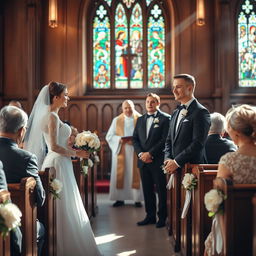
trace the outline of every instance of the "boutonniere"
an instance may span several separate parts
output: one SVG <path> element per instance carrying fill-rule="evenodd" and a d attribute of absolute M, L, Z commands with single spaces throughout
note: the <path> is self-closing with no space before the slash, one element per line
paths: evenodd
<path fill-rule="evenodd" d="M 159 119 L 160 118 L 156 117 L 153 122 L 154 124 L 158 124 L 159 123 Z"/>
<path fill-rule="evenodd" d="M 185 117 L 187 115 L 188 111 L 187 109 L 182 109 L 181 112 L 182 117 Z"/>
<path fill-rule="evenodd" d="M 155 128 L 159 127 L 159 125 L 157 124 L 155 124 L 154 127 Z"/>

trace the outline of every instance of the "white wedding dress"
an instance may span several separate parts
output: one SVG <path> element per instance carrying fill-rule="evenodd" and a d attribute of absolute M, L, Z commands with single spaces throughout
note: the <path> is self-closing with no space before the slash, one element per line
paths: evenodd
<path fill-rule="evenodd" d="M 62 190 L 60 194 L 61 199 L 56 201 L 57 215 L 57 256 L 96 256 L 101 255 L 97 247 L 88 217 L 84 207 L 82 201 L 75 178 L 73 170 L 72 162 L 70 157 L 67 157 L 52 151 L 50 141 L 49 134 L 45 132 L 44 136 L 48 149 L 48 153 L 43 163 L 42 169 L 53 167 L 56 171 L 56 178 L 62 182 L 63 186 Z M 54 112 L 50 113 L 56 115 L 58 120 L 57 127 L 57 144 L 66 148 L 67 146 L 67 141 L 71 133 L 71 128 L 66 124 L 62 122 Z"/>

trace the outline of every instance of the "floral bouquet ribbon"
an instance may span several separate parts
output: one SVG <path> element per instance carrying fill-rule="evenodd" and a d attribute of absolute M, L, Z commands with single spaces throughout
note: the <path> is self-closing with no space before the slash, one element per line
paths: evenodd
<path fill-rule="evenodd" d="M 174 174 L 171 174 L 171 175 L 167 184 L 166 188 L 169 190 L 172 188 L 174 188 Z"/>
<path fill-rule="evenodd" d="M 216 214 L 213 219 L 212 226 L 213 241 L 212 244 L 212 251 L 214 252 L 216 251 L 219 255 L 222 251 L 223 247 L 223 240 L 221 231 L 220 218 L 219 220 L 220 216 L 219 214 Z"/>
<path fill-rule="evenodd" d="M 186 173 L 182 181 L 182 184 L 185 189 L 186 189 L 185 202 L 184 204 L 182 213 L 181 217 L 183 220 L 186 216 L 190 205 L 192 195 L 191 190 L 192 190 L 196 187 L 197 183 L 197 179 L 196 178 L 193 174 L 189 173 Z"/>

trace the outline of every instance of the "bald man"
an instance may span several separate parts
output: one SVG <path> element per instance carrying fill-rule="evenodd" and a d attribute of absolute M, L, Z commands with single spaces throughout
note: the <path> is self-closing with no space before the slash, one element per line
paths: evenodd
<path fill-rule="evenodd" d="M 141 202 L 143 199 L 143 195 L 139 172 L 137 165 L 137 158 L 134 153 L 134 149 L 132 143 L 132 136 L 135 125 L 138 117 L 141 116 L 135 109 L 134 104 L 131 100 L 125 100 L 122 104 L 122 114 L 114 118 L 106 136 L 106 141 L 107 141 L 112 152 L 112 166 L 111 170 L 110 191 L 110 200 L 115 200 L 116 202 L 112 205 L 115 207 L 123 206 L 125 200 L 131 200 L 135 202 L 135 207 L 142 207 Z"/>

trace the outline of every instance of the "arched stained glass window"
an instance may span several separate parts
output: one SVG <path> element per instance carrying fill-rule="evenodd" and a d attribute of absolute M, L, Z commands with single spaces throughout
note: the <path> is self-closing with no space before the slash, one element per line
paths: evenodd
<path fill-rule="evenodd" d="M 240 11 L 238 17 L 238 52 L 239 60 L 238 58 L 239 70 L 239 87 L 256 87 L 256 13 L 256 1 L 252 0 L 244 0 L 240 7 Z"/>
<path fill-rule="evenodd" d="M 162 15 L 162 11 L 158 5 L 154 5 L 150 12 L 148 23 L 148 84 L 149 88 L 163 88 L 165 84 L 165 46 L 165 37 L 164 20 Z"/>
<path fill-rule="evenodd" d="M 100 5 L 96 11 L 97 15 L 94 19 L 93 24 L 93 88 L 110 88 L 110 73 L 111 69 L 110 60 L 110 27 L 109 18 L 105 9 L 103 5 Z"/>
<path fill-rule="evenodd" d="M 93 67 L 92 78 L 92 89 L 160 89 L 166 87 L 166 51 L 170 54 L 171 47 L 166 47 L 166 33 L 170 26 L 166 19 L 164 1 L 152 0 L 96 0 L 93 6 L 92 19 L 92 33 L 93 43 L 88 50 L 88 58 L 91 58 Z"/>

